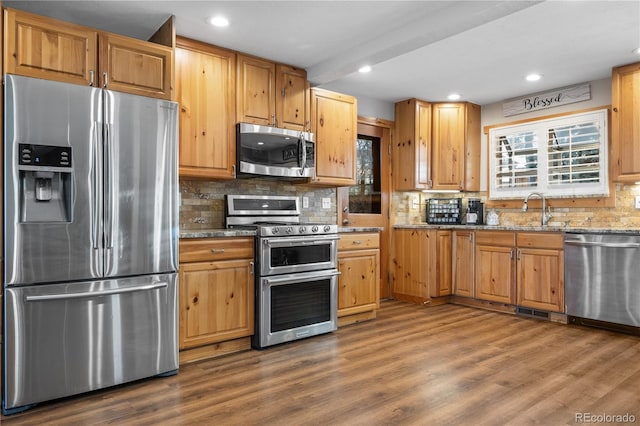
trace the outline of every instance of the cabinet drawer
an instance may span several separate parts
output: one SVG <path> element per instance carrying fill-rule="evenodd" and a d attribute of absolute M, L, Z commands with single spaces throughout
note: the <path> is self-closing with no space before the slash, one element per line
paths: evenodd
<path fill-rule="evenodd" d="M 356 250 L 360 249 L 379 248 L 379 233 L 345 233 L 341 234 L 338 243 L 338 251 Z"/>
<path fill-rule="evenodd" d="M 202 239 L 182 239 L 179 243 L 179 254 L 181 263 L 196 262 L 215 260 L 240 259 L 253 259 L 254 255 L 254 238 L 204 238 Z"/>
<path fill-rule="evenodd" d="M 559 233 L 531 232 L 519 232 L 517 235 L 517 246 L 520 248 L 529 247 L 553 249 L 563 249 L 563 235 Z"/>
<path fill-rule="evenodd" d="M 502 246 L 511 247 L 515 246 L 515 233 L 507 231 L 477 231 L 476 234 L 476 244 L 481 245 Z"/>

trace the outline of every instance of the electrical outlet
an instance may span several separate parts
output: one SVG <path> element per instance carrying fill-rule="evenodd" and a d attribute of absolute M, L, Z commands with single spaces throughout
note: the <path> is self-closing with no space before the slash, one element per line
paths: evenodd
<path fill-rule="evenodd" d="M 331 199 L 329 198 L 322 198 L 322 207 L 323 209 L 327 209 L 331 208 Z"/>
<path fill-rule="evenodd" d="M 640 209 L 640 196 L 635 196 L 635 207 L 636 209 Z"/>
<path fill-rule="evenodd" d="M 302 200 L 303 208 L 309 208 L 309 198 L 307 197 L 303 197 Z"/>

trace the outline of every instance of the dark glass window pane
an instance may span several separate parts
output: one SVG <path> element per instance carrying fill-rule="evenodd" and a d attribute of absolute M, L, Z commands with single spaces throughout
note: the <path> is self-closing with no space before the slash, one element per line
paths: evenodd
<path fill-rule="evenodd" d="M 357 146 L 356 181 L 356 185 L 349 188 L 349 213 L 380 214 L 381 210 L 380 148 L 381 142 L 380 138 L 363 135 L 358 135 Z"/>

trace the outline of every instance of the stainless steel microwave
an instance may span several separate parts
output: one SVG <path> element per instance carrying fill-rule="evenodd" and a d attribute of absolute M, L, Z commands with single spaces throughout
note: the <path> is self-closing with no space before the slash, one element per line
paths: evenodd
<path fill-rule="evenodd" d="M 245 123 L 238 123 L 236 136 L 237 148 L 237 177 L 244 177 L 260 175 L 293 178 L 306 178 L 315 176 L 315 135 L 311 133 Z"/>

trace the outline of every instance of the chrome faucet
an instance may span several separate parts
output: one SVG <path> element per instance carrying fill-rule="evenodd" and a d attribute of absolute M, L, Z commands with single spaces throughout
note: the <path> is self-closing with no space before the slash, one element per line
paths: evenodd
<path fill-rule="evenodd" d="M 550 205 L 547 212 L 546 200 L 545 196 L 541 193 L 537 192 L 531 192 L 525 197 L 524 202 L 522 207 L 522 211 L 525 212 L 528 210 L 528 201 L 530 197 L 534 195 L 539 197 L 542 201 L 542 208 L 541 225 L 543 226 L 547 225 L 549 221 L 552 216 L 551 211 Z"/>

